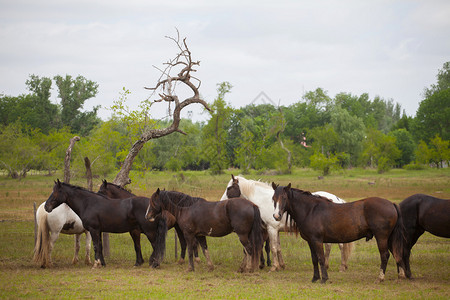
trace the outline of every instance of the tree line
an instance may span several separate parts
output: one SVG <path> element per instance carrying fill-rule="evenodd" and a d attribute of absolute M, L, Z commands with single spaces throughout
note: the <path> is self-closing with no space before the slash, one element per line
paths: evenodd
<path fill-rule="evenodd" d="M 217 174 L 230 167 L 239 168 L 244 173 L 252 169 L 261 171 L 275 170 L 281 173 L 289 173 L 293 167 L 312 167 L 325 176 L 336 169 L 355 167 L 366 167 L 377 168 L 380 173 L 395 167 L 415 168 L 448 166 L 450 158 L 450 62 L 446 62 L 438 72 L 436 83 L 424 89 L 423 98 L 414 117 L 406 116 L 398 103 L 377 96 L 371 99 L 368 94 L 355 95 L 348 93 L 340 93 L 331 98 L 322 87 L 305 93 L 298 102 L 288 106 L 276 107 L 270 104 L 250 105 L 240 108 L 233 108 L 226 101 L 226 95 L 232 92 L 232 85 L 226 81 L 217 85 L 217 98 L 209 102 L 210 116 L 208 122 L 194 122 L 188 119 L 182 119 L 179 129 L 188 135 L 175 133 L 149 141 L 140 151 L 133 164 L 133 169 L 142 172 L 153 170 L 208 170 Z M 91 111 L 82 111 L 85 101 L 97 95 L 98 84 L 82 77 L 56 76 L 52 79 L 31 75 L 26 82 L 29 93 L 17 96 L 0 95 L 0 167 L 13 177 L 23 177 L 32 169 L 52 172 L 62 168 L 65 150 L 71 137 L 76 134 L 82 137 L 73 150 L 73 172 L 84 175 L 84 157 L 90 158 L 92 170 L 95 174 L 104 176 L 119 169 L 134 141 L 149 128 L 164 128 L 171 120 L 159 120 L 158 116 L 151 116 L 151 104 L 143 103 L 140 110 L 130 111 L 126 105 L 130 93 L 125 88 L 112 107 L 113 116 L 104 122 L 97 115 L 98 106 Z M 57 87 L 59 104 L 50 103 L 51 87 L 53 81 Z"/>

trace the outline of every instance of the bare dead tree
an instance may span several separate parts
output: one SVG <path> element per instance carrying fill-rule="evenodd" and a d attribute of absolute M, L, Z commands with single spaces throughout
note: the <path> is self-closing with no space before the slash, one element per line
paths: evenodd
<path fill-rule="evenodd" d="M 66 151 L 66 153 L 64 163 L 64 181 L 65 183 L 69 183 L 70 181 L 70 163 L 72 148 L 74 147 L 75 143 L 76 142 L 80 140 L 80 137 L 76 136 L 74 136 L 74 137 L 70 139 L 70 143 Z"/>
<path fill-rule="evenodd" d="M 178 45 L 179 52 L 173 59 L 165 63 L 166 67 L 164 70 L 160 70 L 162 75 L 156 85 L 151 88 L 146 87 L 146 89 L 151 90 L 155 92 L 161 90 L 159 98 L 153 102 L 167 102 L 172 116 L 172 123 L 166 127 L 161 129 L 150 129 L 143 132 L 138 140 L 133 144 L 118 173 L 113 181 L 113 183 L 123 186 L 130 183 L 129 173 L 131 169 L 134 160 L 147 141 L 165 136 L 175 132 L 186 134 L 179 127 L 181 116 L 181 110 L 191 104 L 198 103 L 203 105 L 206 109 L 210 111 L 210 109 L 205 101 L 200 98 L 199 89 L 201 81 L 191 75 L 196 71 L 194 67 L 199 66 L 200 62 L 192 60 L 191 53 L 186 42 L 186 37 L 182 41 L 177 30 L 177 38 L 167 37 Z M 192 96 L 180 101 L 178 97 L 174 92 L 175 88 L 177 84 L 184 84 L 193 92 Z M 182 68 L 176 76 L 171 76 L 171 70 Z M 171 105 L 174 105 L 172 113 L 171 109 Z M 193 84 L 194 80 L 198 84 Z"/>

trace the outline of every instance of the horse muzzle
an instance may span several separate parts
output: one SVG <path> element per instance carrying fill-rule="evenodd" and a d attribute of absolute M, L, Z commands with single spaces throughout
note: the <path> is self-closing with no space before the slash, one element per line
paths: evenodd
<path fill-rule="evenodd" d="M 53 209 L 52 207 L 51 207 L 46 203 L 44 206 L 45 211 L 49 213 L 51 213 Z"/>
<path fill-rule="evenodd" d="M 274 213 L 273 216 L 276 221 L 280 221 L 281 219 L 281 215 L 277 213 Z"/>

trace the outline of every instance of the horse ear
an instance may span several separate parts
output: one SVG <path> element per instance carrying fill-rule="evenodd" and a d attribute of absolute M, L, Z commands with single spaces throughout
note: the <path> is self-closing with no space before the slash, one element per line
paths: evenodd
<path fill-rule="evenodd" d="M 288 191 L 291 189 L 291 183 L 289 183 L 288 186 L 285 187 L 285 190 Z"/>
<path fill-rule="evenodd" d="M 234 176 L 235 175 L 231 174 L 231 177 L 233 181 L 235 180 Z"/>
<path fill-rule="evenodd" d="M 159 196 L 160 192 L 160 189 L 158 188 L 157 187 L 156 194 L 157 195 Z"/>
<path fill-rule="evenodd" d="M 273 181 L 272 183 L 272 187 L 275 191 L 277 187 L 278 187 Z"/>
<path fill-rule="evenodd" d="M 58 177 L 56 184 L 59 186 L 61 186 L 61 183 Z"/>

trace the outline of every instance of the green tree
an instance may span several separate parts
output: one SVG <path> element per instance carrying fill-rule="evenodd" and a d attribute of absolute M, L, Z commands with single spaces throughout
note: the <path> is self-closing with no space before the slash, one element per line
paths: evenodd
<path fill-rule="evenodd" d="M 0 130 L 0 165 L 9 172 L 7 174 L 13 178 L 21 178 L 25 177 L 30 169 L 37 164 L 37 159 L 39 152 L 39 147 L 36 142 L 35 138 L 37 131 L 23 125 L 18 122 L 12 123 L 7 126 L 3 126 Z"/>
<path fill-rule="evenodd" d="M 338 167 L 338 159 L 334 154 L 326 155 L 318 151 L 317 150 L 310 158 L 311 162 L 310 166 L 315 170 L 319 170 L 323 176 L 329 175 L 331 171 L 331 170 L 339 168 Z"/>
<path fill-rule="evenodd" d="M 217 90 L 218 94 L 212 105 L 210 105 L 211 111 L 211 117 L 207 124 L 205 125 L 203 133 L 203 139 L 204 143 L 203 148 L 203 153 L 210 164 L 210 168 L 213 174 L 219 174 L 223 172 L 222 170 L 228 166 L 229 161 L 226 149 L 227 133 L 226 128 L 228 128 L 229 120 L 232 109 L 225 101 L 225 95 L 231 91 L 232 85 L 228 82 L 223 82 L 218 85 Z"/>
<path fill-rule="evenodd" d="M 61 128 L 61 121 L 57 104 L 51 103 L 50 98 L 51 94 L 50 90 L 52 85 L 52 80 L 47 77 L 40 77 L 36 75 L 30 75 L 30 78 L 26 82 L 28 89 L 32 92 L 30 102 L 27 106 L 29 110 L 27 123 L 34 128 L 39 128 L 44 133 L 49 133 L 51 129 Z"/>
<path fill-rule="evenodd" d="M 339 143 L 337 147 L 337 152 L 344 152 L 349 154 L 350 158 L 350 162 L 352 165 L 356 165 L 358 159 L 362 149 L 361 141 L 363 140 L 364 135 L 365 131 L 365 127 L 363 121 L 359 118 L 355 116 L 351 116 L 347 111 L 336 105 L 333 110 L 331 117 L 331 123 L 336 133 L 339 137 Z"/>
<path fill-rule="evenodd" d="M 450 140 L 450 87 L 448 89 L 437 91 L 425 99 L 420 102 L 419 107 L 416 113 L 415 122 L 414 120 L 415 127 L 414 131 L 416 135 L 416 138 L 428 142 L 437 134 L 445 140 Z"/>
<path fill-rule="evenodd" d="M 394 166 L 396 160 L 400 158 L 401 152 L 396 145 L 396 138 L 392 136 L 384 135 L 381 131 L 371 128 L 369 128 L 365 139 L 363 143 L 363 150 L 361 158 L 364 165 L 368 165 L 372 166 L 376 165 L 379 173 L 386 172 Z"/>
<path fill-rule="evenodd" d="M 94 107 L 92 111 L 81 111 L 85 103 L 85 101 L 96 96 L 98 92 L 98 84 L 92 81 L 88 80 L 82 76 L 78 76 L 74 79 L 69 74 L 64 77 L 57 75 L 54 79 L 58 88 L 58 96 L 61 100 L 61 118 L 63 125 L 68 126 L 75 132 L 86 135 L 101 121 L 97 116 L 97 111 L 99 106 Z"/>
<path fill-rule="evenodd" d="M 438 135 L 436 135 L 430 142 L 430 162 L 432 162 L 437 168 L 442 167 L 444 162 L 448 163 L 450 160 L 450 150 L 449 146 L 450 142 L 449 140 L 444 140 Z"/>
<path fill-rule="evenodd" d="M 416 145 L 414 141 L 413 137 L 410 132 L 402 128 L 403 129 L 398 129 L 390 132 L 389 135 L 395 137 L 396 141 L 396 145 L 401 152 L 401 156 L 396 160 L 396 164 L 401 167 L 410 163 L 414 160 L 414 152 L 416 148 Z"/>

